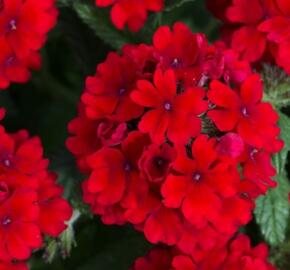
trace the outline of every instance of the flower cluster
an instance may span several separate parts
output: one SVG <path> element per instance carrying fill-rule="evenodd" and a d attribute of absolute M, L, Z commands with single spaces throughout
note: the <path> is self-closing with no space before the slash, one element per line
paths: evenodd
<path fill-rule="evenodd" d="M 111 19 L 114 25 L 118 29 L 124 29 L 126 25 L 127 25 L 131 32 L 137 32 L 141 29 L 145 22 L 147 18 L 149 11 L 154 12 L 158 12 L 162 10 L 164 5 L 164 0 L 96 0 L 96 5 L 99 7 L 108 7 L 112 5 L 111 14 Z"/>
<path fill-rule="evenodd" d="M 224 24 L 222 32 L 225 39 L 242 57 L 242 58 L 254 63 L 260 63 L 261 61 L 274 62 L 285 70 L 290 75 L 290 37 L 289 33 L 290 25 L 290 1 L 284 0 L 218 0 L 216 1 L 208 0 L 208 6 L 215 16 L 222 20 Z M 251 10 L 249 11 L 249 6 Z"/>
<path fill-rule="evenodd" d="M 275 269 L 271 264 L 267 262 L 268 250 L 266 244 L 260 244 L 252 249 L 249 238 L 244 235 L 238 235 L 235 239 L 231 240 L 225 247 L 215 249 L 203 257 L 207 259 L 196 260 L 174 248 L 169 248 L 161 247 L 152 249 L 145 257 L 138 258 L 133 265 L 132 270 L 158 270 L 162 269 L 167 270 L 211 270 L 215 269 L 224 270 L 234 270 L 238 269 L 243 270 L 261 269 L 266 270 L 271 270 Z"/>
<path fill-rule="evenodd" d="M 3 126 L 0 126 L 0 240 L 0 269 L 23 270 L 27 269 L 23 263 L 17 263 L 15 262 L 27 260 L 30 256 L 32 251 L 41 247 L 43 242 L 42 238 L 45 235 L 53 237 L 57 237 L 66 227 L 65 223 L 71 216 L 72 210 L 67 201 L 62 198 L 63 189 L 56 182 L 56 175 L 47 171 L 48 160 L 43 158 L 43 151 L 40 140 L 36 137 L 30 138 L 26 130 L 22 130 L 16 133 L 7 133 Z M 0 116 L 4 115 L 3 109 Z"/>
<path fill-rule="evenodd" d="M 86 86 L 79 105 L 79 116 L 69 124 L 69 130 L 72 135 L 67 141 L 67 146 L 76 157 L 80 170 L 89 176 L 83 184 L 84 201 L 90 205 L 93 213 L 100 215 L 104 224 L 118 224 L 131 223 L 137 230 L 142 231 L 151 243 L 161 243 L 173 246 L 196 259 L 214 248 L 222 247 L 241 226 L 249 222 L 254 204 L 254 199 L 276 185 L 272 178 L 276 174 L 271 162 L 271 154 L 280 150 L 283 144 L 279 139 L 278 116 L 269 103 L 262 102 L 263 86 L 259 75 L 252 73 L 248 63 L 240 60 L 235 51 L 226 49 L 222 41 L 210 46 L 203 34 L 193 34 L 183 23 L 176 23 L 171 30 L 168 26 L 159 27 L 153 38 L 153 45 L 125 46 L 120 54 L 110 53 L 104 63 L 98 65 L 96 75 L 86 79 Z"/>
<path fill-rule="evenodd" d="M 24 83 L 28 81 L 30 77 L 30 69 L 38 69 L 41 65 L 41 60 L 39 50 L 45 42 L 48 31 L 52 29 L 56 22 L 58 12 L 54 5 L 54 0 L 2 0 L 0 3 L 1 7 L 0 12 L 0 89 L 4 89 L 8 87 L 11 82 Z"/>

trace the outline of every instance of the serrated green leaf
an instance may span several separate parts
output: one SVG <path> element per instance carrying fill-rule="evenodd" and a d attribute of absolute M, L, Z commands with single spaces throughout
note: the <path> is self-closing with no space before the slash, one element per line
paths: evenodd
<path fill-rule="evenodd" d="M 257 222 L 260 226 L 261 231 L 267 242 L 273 246 L 278 245 L 285 240 L 286 230 L 288 221 L 289 213 L 289 204 L 288 199 L 289 185 L 288 181 L 285 176 L 279 175 L 276 179 L 278 183 L 278 187 L 274 189 L 269 190 L 265 196 L 259 198 L 256 202 L 255 217 Z"/>
<path fill-rule="evenodd" d="M 277 170 L 277 174 L 284 174 L 285 166 L 286 166 L 288 153 L 290 150 L 290 118 L 286 115 L 281 112 L 279 113 L 280 117 L 279 122 L 278 124 L 281 130 L 280 138 L 284 141 L 284 147 L 280 153 L 274 156 L 273 161 Z"/>
<path fill-rule="evenodd" d="M 94 31 L 96 35 L 113 48 L 117 49 L 121 48 L 124 44 L 131 43 L 130 39 L 126 35 L 123 31 L 118 31 L 112 24 L 108 17 L 105 13 L 103 9 L 99 9 L 94 6 L 90 4 L 75 2 L 73 6 L 78 15 L 83 21 L 85 23 Z"/>

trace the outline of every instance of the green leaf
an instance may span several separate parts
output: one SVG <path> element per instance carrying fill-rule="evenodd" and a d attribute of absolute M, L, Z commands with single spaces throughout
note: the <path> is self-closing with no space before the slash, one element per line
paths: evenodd
<path fill-rule="evenodd" d="M 80 213 L 78 210 L 75 210 L 71 219 L 68 223 L 68 226 L 66 230 L 61 234 L 60 239 L 61 255 L 62 253 L 63 258 L 69 257 L 70 254 L 73 247 L 76 247 L 77 243 L 76 244 L 75 237 L 74 226 L 75 222 L 79 219 L 81 214 Z"/>
<path fill-rule="evenodd" d="M 284 142 L 284 147 L 280 153 L 278 155 L 274 156 L 273 161 L 275 162 L 275 166 L 277 170 L 277 174 L 283 174 L 284 172 L 287 161 L 288 152 L 290 151 L 290 118 L 286 115 L 284 113 L 280 112 L 279 114 L 280 118 L 278 124 L 281 130 L 281 134 L 280 136 L 281 138 Z"/>
<path fill-rule="evenodd" d="M 124 45 L 128 43 L 132 43 L 129 37 L 127 37 L 124 31 L 118 31 L 112 24 L 104 9 L 100 9 L 90 4 L 75 2 L 73 6 L 78 15 L 83 21 L 85 23 L 94 31 L 96 35 L 113 48 L 118 49 Z"/>
<path fill-rule="evenodd" d="M 281 243 L 285 240 L 286 230 L 288 222 L 289 214 L 289 209 L 288 194 L 290 190 L 289 183 L 286 174 L 285 165 L 286 167 L 288 153 L 290 150 L 290 120 L 288 116 L 280 112 L 279 125 L 281 129 L 281 139 L 284 141 L 285 145 L 282 151 L 278 154 L 273 157 L 273 164 L 277 171 L 277 175 L 276 179 L 278 184 L 277 188 L 269 190 L 267 194 L 257 200 L 256 204 L 255 215 L 257 223 L 260 225 L 261 231 L 267 241 L 272 245 L 277 245 Z"/>
<path fill-rule="evenodd" d="M 56 239 L 49 239 L 45 249 L 45 253 L 44 253 L 43 257 L 46 263 L 47 263 L 51 264 L 57 255 L 59 247 L 59 245 Z"/>
<path fill-rule="evenodd" d="M 274 246 L 281 244 L 285 240 L 287 224 L 288 224 L 289 210 L 288 194 L 289 190 L 289 184 L 287 179 L 285 176 L 279 175 L 276 179 L 278 183 L 278 187 L 274 189 L 269 190 L 265 196 L 259 198 L 256 202 L 255 217 L 257 222 L 260 226 L 261 231 L 267 242 Z"/>

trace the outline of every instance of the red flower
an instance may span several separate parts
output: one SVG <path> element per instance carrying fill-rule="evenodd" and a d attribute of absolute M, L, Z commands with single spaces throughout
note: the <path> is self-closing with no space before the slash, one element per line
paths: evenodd
<path fill-rule="evenodd" d="M 145 257 L 137 259 L 132 268 L 132 270 L 149 270 L 153 269 L 176 270 L 193 270 L 197 269 L 202 270 L 211 270 L 215 269 L 226 270 L 232 270 L 236 269 L 245 270 L 259 269 L 268 270 L 275 270 L 274 266 L 267 262 L 268 253 L 267 246 L 262 243 L 255 247 L 251 248 L 249 238 L 245 235 L 239 235 L 232 240 L 232 241 L 219 246 L 209 251 L 196 251 L 195 255 L 198 253 L 202 253 L 202 259 L 197 261 L 193 258 L 197 256 L 194 256 L 185 254 L 176 248 L 158 247 L 153 248 Z"/>
<path fill-rule="evenodd" d="M 207 7 L 213 14 L 213 15 L 222 20 L 227 20 L 226 16 L 226 12 L 227 8 L 231 5 L 232 0 L 214 0 L 216 1 L 210 0 L 208 0 L 206 1 Z"/>
<path fill-rule="evenodd" d="M 162 188 L 162 194 L 164 197 L 164 202 L 167 207 L 177 208 L 181 207 L 184 215 L 190 222 L 198 227 L 204 227 L 208 221 L 214 221 L 221 209 L 222 203 L 220 196 L 225 197 L 230 195 L 234 195 L 236 191 L 234 186 L 236 179 L 231 176 L 229 171 L 228 164 L 219 161 L 217 153 L 215 150 L 215 139 L 209 139 L 205 136 L 199 136 L 192 145 L 191 154 L 192 152 L 193 160 L 181 154 L 173 165 L 173 169 L 177 172 L 168 176 Z"/>
<path fill-rule="evenodd" d="M 40 68 L 41 62 L 40 57 L 37 52 L 30 51 L 26 56 L 21 58 L 17 57 L 14 52 L 9 45 L 4 37 L 0 37 L 0 89 L 7 88 L 11 82 L 24 83 L 28 81 L 30 77 L 30 73 L 29 68 L 36 69 Z"/>
<path fill-rule="evenodd" d="M 180 238 L 182 234 L 182 224 L 181 219 L 176 211 L 162 207 L 156 211 L 151 215 L 149 217 L 145 223 L 144 228 L 144 233 L 146 237 L 150 242 L 155 244 L 160 242 L 164 243 L 168 245 L 173 245 L 177 243 Z"/>
<path fill-rule="evenodd" d="M 31 50 L 35 51 L 41 48 L 45 41 L 47 32 L 53 28 L 56 22 L 57 12 L 53 0 L 45 0 L 41 1 L 35 0 L 4 0 L 3 10 L 1 10 L 0 23 L 0 35 L 5 37 L 10 46 L 11 46 L 18 57 L 26 56 Z"/>
<path fill-rule="evenodd" d="M 210 90 L 208 93 L 208 99 L 218 107 L 208 112 L 208 117 L 215 123 L 219 130 L 224 131 L 233 131 L 237 130 L 238 134 L 242 137 L 245 142 L 253 146 L 262 147 L 279 134 L 279 129 L 276 125 L 278 118 L 278 116 L 269 103 L 261 102 L 263 91 L 262 81 L 258 75 L 251 75 L 242 85 L 239 92 L 233 91 L 227 86 L 217 81 L 213 81 L 210 86 Z"/>
<path fill-rule="evenodd" d="M 284 0 L 267 0 L 263 1 L 255 0 L 235 0 L 231 1 L 225 0 L 208 1 L 208 6 L 215 15 L 225 23 L 222 28 L 224 34 L 224 40 L 236 51 L 240 54 L 243 59 L 256 63 L 263 62 L 275 62 L 280 66 L 288 73 L 290 73 L 290 64 L 288 54 L 290 46 L 290 37 L 289 33 L 290 25 L 289 13 L 290 15 L 289 2 Z M 249 4 L 251 7 L 251 12 L 248 11 Z"/>
<path fill-rule="evenodd" d="M 14 191 L 8 189 L 7 192 L 9 197 L 1 203 L 0 210 L 0 237 L 1 241 L 0 250 L 0 259 L 6 261 L 15 259 L 22 260 L 28 259 L 31 253 L 32 249 L 39 248 L 42 243 L 41 231 L 37 225 L 39 213 L 39 208 L 35 203 L 37 200 L 37 192 L 23 189 L 19 189 Z"/>
<path fill-rule="evenodd" d="M 147 136 L 143 135 L 138 132 L 132 132 L 122 144 L 121 150 L 112 148 L 105 147 L 89 157 L 88 161 L 93 171 L 88 181 L 88 191 L 97 195 L 97 201 L 103 205 L 111 205 L 121 201 L 126 191 L 126 187 L 138 180 L 138 167 L 137 163 L 142 153 L 144 147 L 148 142 Z M 127 199 L 135 201 L 141 198 L 137 194 L 133 194 L 134 199 L 130 197 L 130 194 L 127 194 Z M 140 182 L 136 188 L 139 189 L 142 187 Z M 146 189 L 145 183 L 143 183 L 144 188 Z M 141 191 L 139 195 L 143 195 Z"/>
<path fill-rule="evenodd" d="M 71 121 L 68 126 L 69 132 L 74 136 L 67 139 L 66 144 L 67 147 L 77 158 L 78 165 L 81 171 L 85 173 L 90 172 L 91 169 L 87 163 L 87 156 L 90 155 L 98 150 L 103 146 L 115 146 L 121 143 L 127 134 L 127 127 L 125 123 L 120 123 L 106 119 L 92 120 L 88 118 L 85 114 L 83 106 L 80 106 L 79 111 L 79 116 Z"/>
<path fill-rule="evenodd" d="M 148 147 L 144 152 L 139 162 L 139 167 L 141 171 L 148 180 L 152 182 L 159 182 L 164 180 L 167 175 L 169 171 L 170 166 L 175 159 L 176 155 L 175 149 L 167 144 L 163 144 L 159 146 L 154 144 Z"/>
<path fill-rule="evenodd" d="M 275 270 L 274 266 L 267 262 L 268 252 L 268 247 L 264 244 L 260 244 L 252 249 L 250 245 L 250 241 L 248 237 L 244 235 L 239 235 L 232 243 L 229 250 L 228 255 L 223 267 L 228 270 L 234 270 L 239 268 L 245 270 L 257 269 L 270 270 Z"/>
<path fill-rule="evenodd" d="M 10 263 L 0 262 L 0 270 L 28 270 L 27 266 L 23 263 Z"/>
<path fill-rule="evenodd" d="M 56 237 L 66 229 L 65 221 L 69 220 L 72 215 L 72 209 L 66 200 L 61 197 L 63 193 L 63 188 L 55 184 L 57 176 L 53 174 L 49 174 L 47 178 L 42 180 L 38 192 L 38 200 L 37 202 L 40 208 L 39 221 L 39 226 L 41 230 L 44 234 Z"/>
<path fill-rule="evenodd" d="M 246 179 L 252 181 L 255 186 L 258 194 L 265 194 L 270 186 L 273 188 L 277 186 L 276 182 L 271 179 L 276 175 L 276 171 L 272 164 L 271 157 L 270 153 L 267 152 L 263 149 L 258 149 L 249 147 L 247 150 L 245 163 L 244 161 L 243 166 L 243 173 Z"/>
<path fill-rule="evenodd" d="M 96 5 L 100 7 L 105 7 L 113 5 L 111 12 L 111 19 L 116 28 L 120 29 L 124 29 L 127 24 L 129 28 L 132 32 L 138 32 L 142 27 L 147 19 L 147 15 L 148 11 L 158 12 L 163 9 L 163 0 L 96 0 Z"/>
<path fill-rule="evenodd" d="M 193 34 L 189 28 L 184 23 L 175 23 L 172 32 L 168 26 L 162 26 L 158 28 L 153 37 L 153 44 L 156 51 L 156 58 L 158 59 L 160 69 L 166 69 L 171 68 L 176 72 L 177 79 L 185 81 L 190 85 L 198 85 L 203 72 L 200 59 L 208 45 L 206 38 L 203 34 Z"/>
<path fill-rule="evenodd" d="M 56 237 L 66 228 L 65 222 L 70 218 L 72 209 L 67 202 L 61 197 L 64 190 L 55 184 L 56 177 L 49 174 L 47 169 L 48 165 L 48 161 L 43 158 L 43 149 L 39 138 L 36 137 L 30 138 L 28 132 L 24 130 L 18 132 L 14 134 L 8 134 L 2 125 L 0 128 L 0 244 L 0 269 L 23 270 L 27 268 L 24 264 L 10 263 L 19 260 L 24 260 L 28 259 L 34 249 L 40 248 L 42 244 L 42 238 L 45 234 Z"/>
<path fill-rule="evenodd" d="M 47 32 L 51 30 L 55 25 L 58 12 L 54 5 L 54 0 L 44 0 L 40 1 L 36 0 L 4 0 L 1 11 L 0 20 L 0 89 L 7 88 L 11 82 L 23 83 L 28 81 L 30 77 L 30 73 L 29 69 L 38 69 L 41 64 L 40 55 L 39 57 L 38 51 L 44 44 L 46 40 Z"/>
<path fill-rule="evenodd" d="M 170 250 L 165 248 L 161 249 L 156 248 L 151 250 L 150 250 L 148 254 L 144 257 L 141 257 L 136 260 L 131 270 L 165 270 L 170 269 L 171 263 L 171 255 L 172 257 Z"/>
<path fill-rule="evenodd" d="M 139 106 L 132 101 L 130 97 L 130 93 L 135 87 L 135 82 L 137 78 L 137 65 L 129 58 L 124 56 L 120 56 L 115 53 L 110 53 L 105 63 L 100 64 L 97 69 L 97 74 L 93 77 L 89 77 L 86 82 L 86 90 L 82 97 L 82 100 L 85 105 L 87 116 L 92 119 L 97 119 L 107 117 L 120 121 L 127 121 L 136 118 L 141 115 L 143 111 L 141 106 Z"/>
<path fill-rule="evenodd" d="M 178 95 L 177 84 L 173 70 L 169 70 L 164 73 L 159 69 L 154 73 L 154 85 L 147 81 L 141 80 L 137 82 L 137 90 L 133 91 L 131 97 L 136 103 L 145 107 L 149 107 L 154 109 L 148 111 L 142 118 L 139 124 L 140 131 L 149 133 L 153 142 L 162 143 L 165 141 L 165 134 L 173 142 L 179 144 L 184 144 L 192 137 L 194 137 L 200 133 L 201 129 L 201 121 L 198 116 L 207 110 L 207 103 L 203 99 L 205 94 L 203 89 L 199 88 L 189 88 L 184 92 Z"/>

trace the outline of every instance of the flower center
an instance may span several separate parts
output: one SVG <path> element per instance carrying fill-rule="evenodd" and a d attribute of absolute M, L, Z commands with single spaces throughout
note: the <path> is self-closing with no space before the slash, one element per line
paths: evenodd
<path fill-rule="evenodd" d="M 198 172 L 197 172 L 193 174 L 193 177 L 192 177 L 195 182 L 199 182 L 201 179 L 201 174 Z"/>
<path fill-rule="evenodd" d="M 249 116 L 249 112 L 247 108 L 246 107 L 242 107 L 241 110 L 241 112 L 244 117 L 248 117 Z"/>
<path fill-rule="evenodd" d="M 15 31 L 17 28 L 17 23 L 15 19 L 13 19 L 9 22 L 9 26 L 10 30 Z"/>
<path fill-rule="evenodd" d="M 154 160 L 157 167 L 162 167 L 165 163 L 166 162 L 163 158 L 159 157 L 155 157 Z"/>
<path fill-rule="evenodd" d="M 164 105 L 164 109 L 168 111 L 171 111 L 172 109 L 172 104 L 170 102 L 166 102 Z"/>
<path fill-rule="evenodd" d="M 10 55 L 12 56 L 7 57 L 4 63 L 5 68 L 6 67 L 10 67 L 13 63 L 15 60 L 16 59 L 14 55 Z"/>
<path fill-rule="evenodd" d="M 125 88 L 120 88 L 119 91 L 119 95 L 122 96 L 125 94 L 126 90 Z"/>
<path fill-rule="evenodd" d="M 251 160 L 254 160 L 255 158 L 255 154 L 258 153 L 258 150 L 254 148 L 254 150 L 253 148 L 250 152 L 250 156 Z"/>
<path fill-rule="evenodd" d="M 176 58 L 175 57 L 171 63 L 171 67 L 175 68 L 178 67 L 179 63 L 179 60 Z"/>
<path fill-rule="evenodd" d="M 131 170 L 131 166 L 130 162 L 126 162 L 124 166 L 124 170 L 127 172 L 130 172 Z"/>
<path fill-rule="evenodd" d="M 7 225 L 11 224 L 12 220 L 8 217 L 4 217 L 2 220 L 1 224 L 4 226 L 9 226 Z"/>

